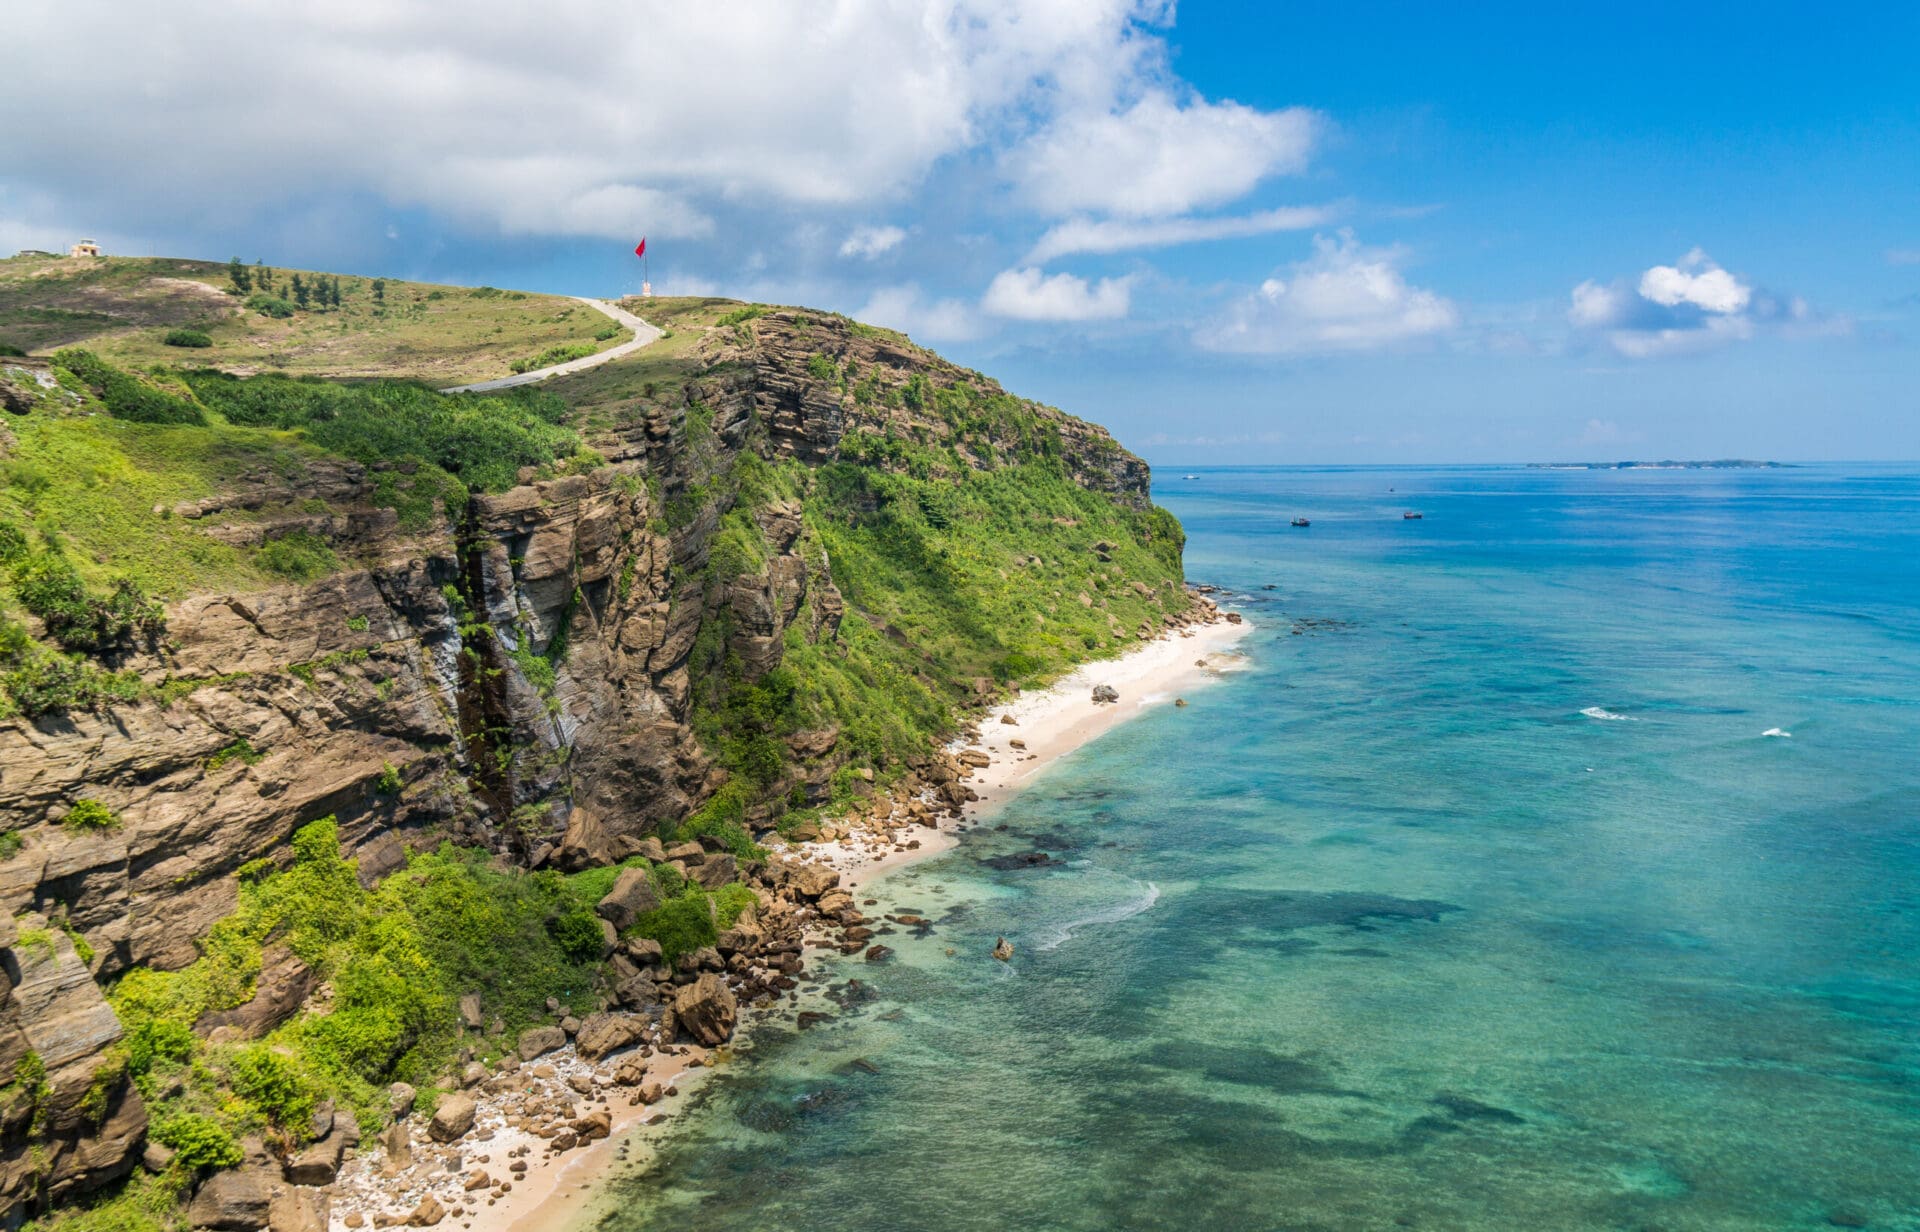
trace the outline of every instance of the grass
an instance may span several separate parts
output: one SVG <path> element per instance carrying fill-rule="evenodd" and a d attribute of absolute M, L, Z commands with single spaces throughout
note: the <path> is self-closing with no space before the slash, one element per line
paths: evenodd
<path fill-rule="evenodd" d="M 385 278 L 382 303 L 373 298 L 371 277 L 341 276 L 341 307 L 297 311 L 281 319 L 242 307 L 243 297 L 233 294 L 224 262 L 112 257 L 104 259 L 0 258 L 0 342 L 38 353 L 84 341 L 108 360 L 137 367 L 172 362 L 181 354 L 164 341 L 169 330 L 185 329 L 207 334 L 211 346 L 194 352 L 205 364 L 233 370 L 415 379 L 442 386 L 506 376 L 513 361 L 557 347 L 584 344 L 599 349 L 606 316 L 569 298 L 516 292 L 477 296 L 468 290 Z M 271 300 L 285 295 L 293 271 L 278 268 Z"/>

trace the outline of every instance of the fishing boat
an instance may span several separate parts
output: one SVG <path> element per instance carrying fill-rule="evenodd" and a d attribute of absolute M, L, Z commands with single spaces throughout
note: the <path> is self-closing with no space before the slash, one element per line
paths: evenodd
<path fill-rule="evenodd" d="M 1403 513 L 1403 520 L 1420 520 L 1424 517 L 1422 513 L 1414 511 L 1407 511 Z"/>
<path fill-rule="evenodd" d="M 1306 527 L 1310 526 L 1310 520 L 1305 517 L 1297 516 L 1291 519 L 1290 525 L 1294 527 Z"/>

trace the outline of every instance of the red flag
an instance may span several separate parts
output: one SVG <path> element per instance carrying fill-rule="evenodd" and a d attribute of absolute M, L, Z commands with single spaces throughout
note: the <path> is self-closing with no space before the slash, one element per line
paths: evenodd
<path fill-rule="evenodd" d="M 646 250 L 646 240 L 644 236 L 636 247 L 634 251 L 636 257 L 644 257 Z"/>

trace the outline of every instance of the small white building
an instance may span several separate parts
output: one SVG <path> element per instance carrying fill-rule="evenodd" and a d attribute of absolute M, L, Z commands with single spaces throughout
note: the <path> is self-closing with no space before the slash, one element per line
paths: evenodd
<path fill-rule="evenodd" d="M 98 242 L 92 239 L 82 239 L 71 247 L 69 255 L 76 258 L 83 257 L 97 258 L 103 255 Z"/>

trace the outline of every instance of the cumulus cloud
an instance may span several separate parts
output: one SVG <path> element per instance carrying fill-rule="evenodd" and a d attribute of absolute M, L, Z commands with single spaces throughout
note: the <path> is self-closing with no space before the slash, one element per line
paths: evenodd
<path fill-rule="evenodd" d="M 1408 283 L 1398 267 L 1405 255 L 1397 249 L 1371 249 L 1360 244 L 1349 229 L 1334 237 L 1316 237 L 1313 256 L 1271 277 L 1196 334 L 1195 342 L 1205 349 L 1230 352 L 1285 354 L 1367 351 L 1440 335 L 1457 327 L 1461 315 L 1453 303 L 1434 292 Z"/>
<path fill-rule="evenodd" d="M 1131 277 L 1101 279 L 1097 284 L 1067 273 L 1046 275 L 1036 267 L 1005 270 L 995 277 L 982 298 L 982 308 L 991 315 L 1030 321 L 1080 321 L 1126 317 L 1130 304 Z"/>
<path fill-rule="evenodd" d="M 1781 297 L 1761 291 L 1717 263 L 1697 247 L 1673 265 L 1652 265 L 1635 280 L 1619 279 L 1607 284 L 1586 280 L 1572 289 L 1567 317 L 1571 326 L 1603 339 L 1616 353 L 1635 360 L 1698 353 L 1752 338 L 1763 328 L 1788 338 L 1848 333 L 1851 320 L 1819 314 L 1801 297 Z"/>
<path fill-rule="evenodd" d="M 907 232 L 898 226 L 873 226 L 859 226 L 840 244 L 839 255 L 844 258 L 860 258 L 872 260 L 895 248 L 905 239 Z"/>
<path fill-rule="evenodd" d="M 1162 28 L 1173 19 L 1168 0 L 889 0 L 831 5 L 752 0 L 717 6 L 654 0 L 575 0 L 559 7 L 477 0 L 454 13 L 437 0 L 342 0 L 328 4 L 261 4 L 240 0 L 182 0 L 169 6 L 129 6 L 108 0 L 17 0 L 6 13 L 12 42 L 35 50 L 0 75 L 0 180 L 46 193 L 51 213 L 22 223 L 68 225 L 82 203 L 118 203 L 94 228 L 235 227 L 265 209 L 321 194 L 438 213 L 471 228 L 554 235 L 697 237 L 711 233 L 722 205 L 839 208 L 900 199 L 945 160 L 970 153 L 1009 166 L 1042 209 L 1158 216 L 1231 199 L 1267 175 L 1299 167 L 1311 142 L 1311 117 L 1197 98 L 1170 70 Z"/>
<path fill-rule="evenodd" d="M 979 337 L 984 332 L 983 323 L 971 305 L 956 299 L 929 299 L 917 284 L 908 283 L 880 288 L 874 291 L 865 305 L 853 314 L 856 320 L 901 331 L 922 342 L 942 342 L 965 341 Z"/>
<path fill-rule="evenodd" d="M 1026 263 L 1041 264 L 1062 256 L 1086 253 L 1100 254 L 1309 229 L 1332 220 L 1334 211 L 1328 207 L 1286 207 L 1233 217 L 1159 219 L 1150 221 L 1071 219 L 1046 231 L 1025 258 Z"/>
<path fill-rule="evenodd" d="M 1007 167 L 1026 198 L 1047 213 L 1093 212 L 1132 218 L 1164 218 L 1238 199 L 1268 177 L 1304 169 L 1322 121 L 1303 107 L 1267 112 L 1230 102 L 1212 103 L 1197 98 L 1181 100 L 1164 89 L 1152 89 L 1126 106 L 1104 111 L 1067 114 L 1008 155 Z"/>

